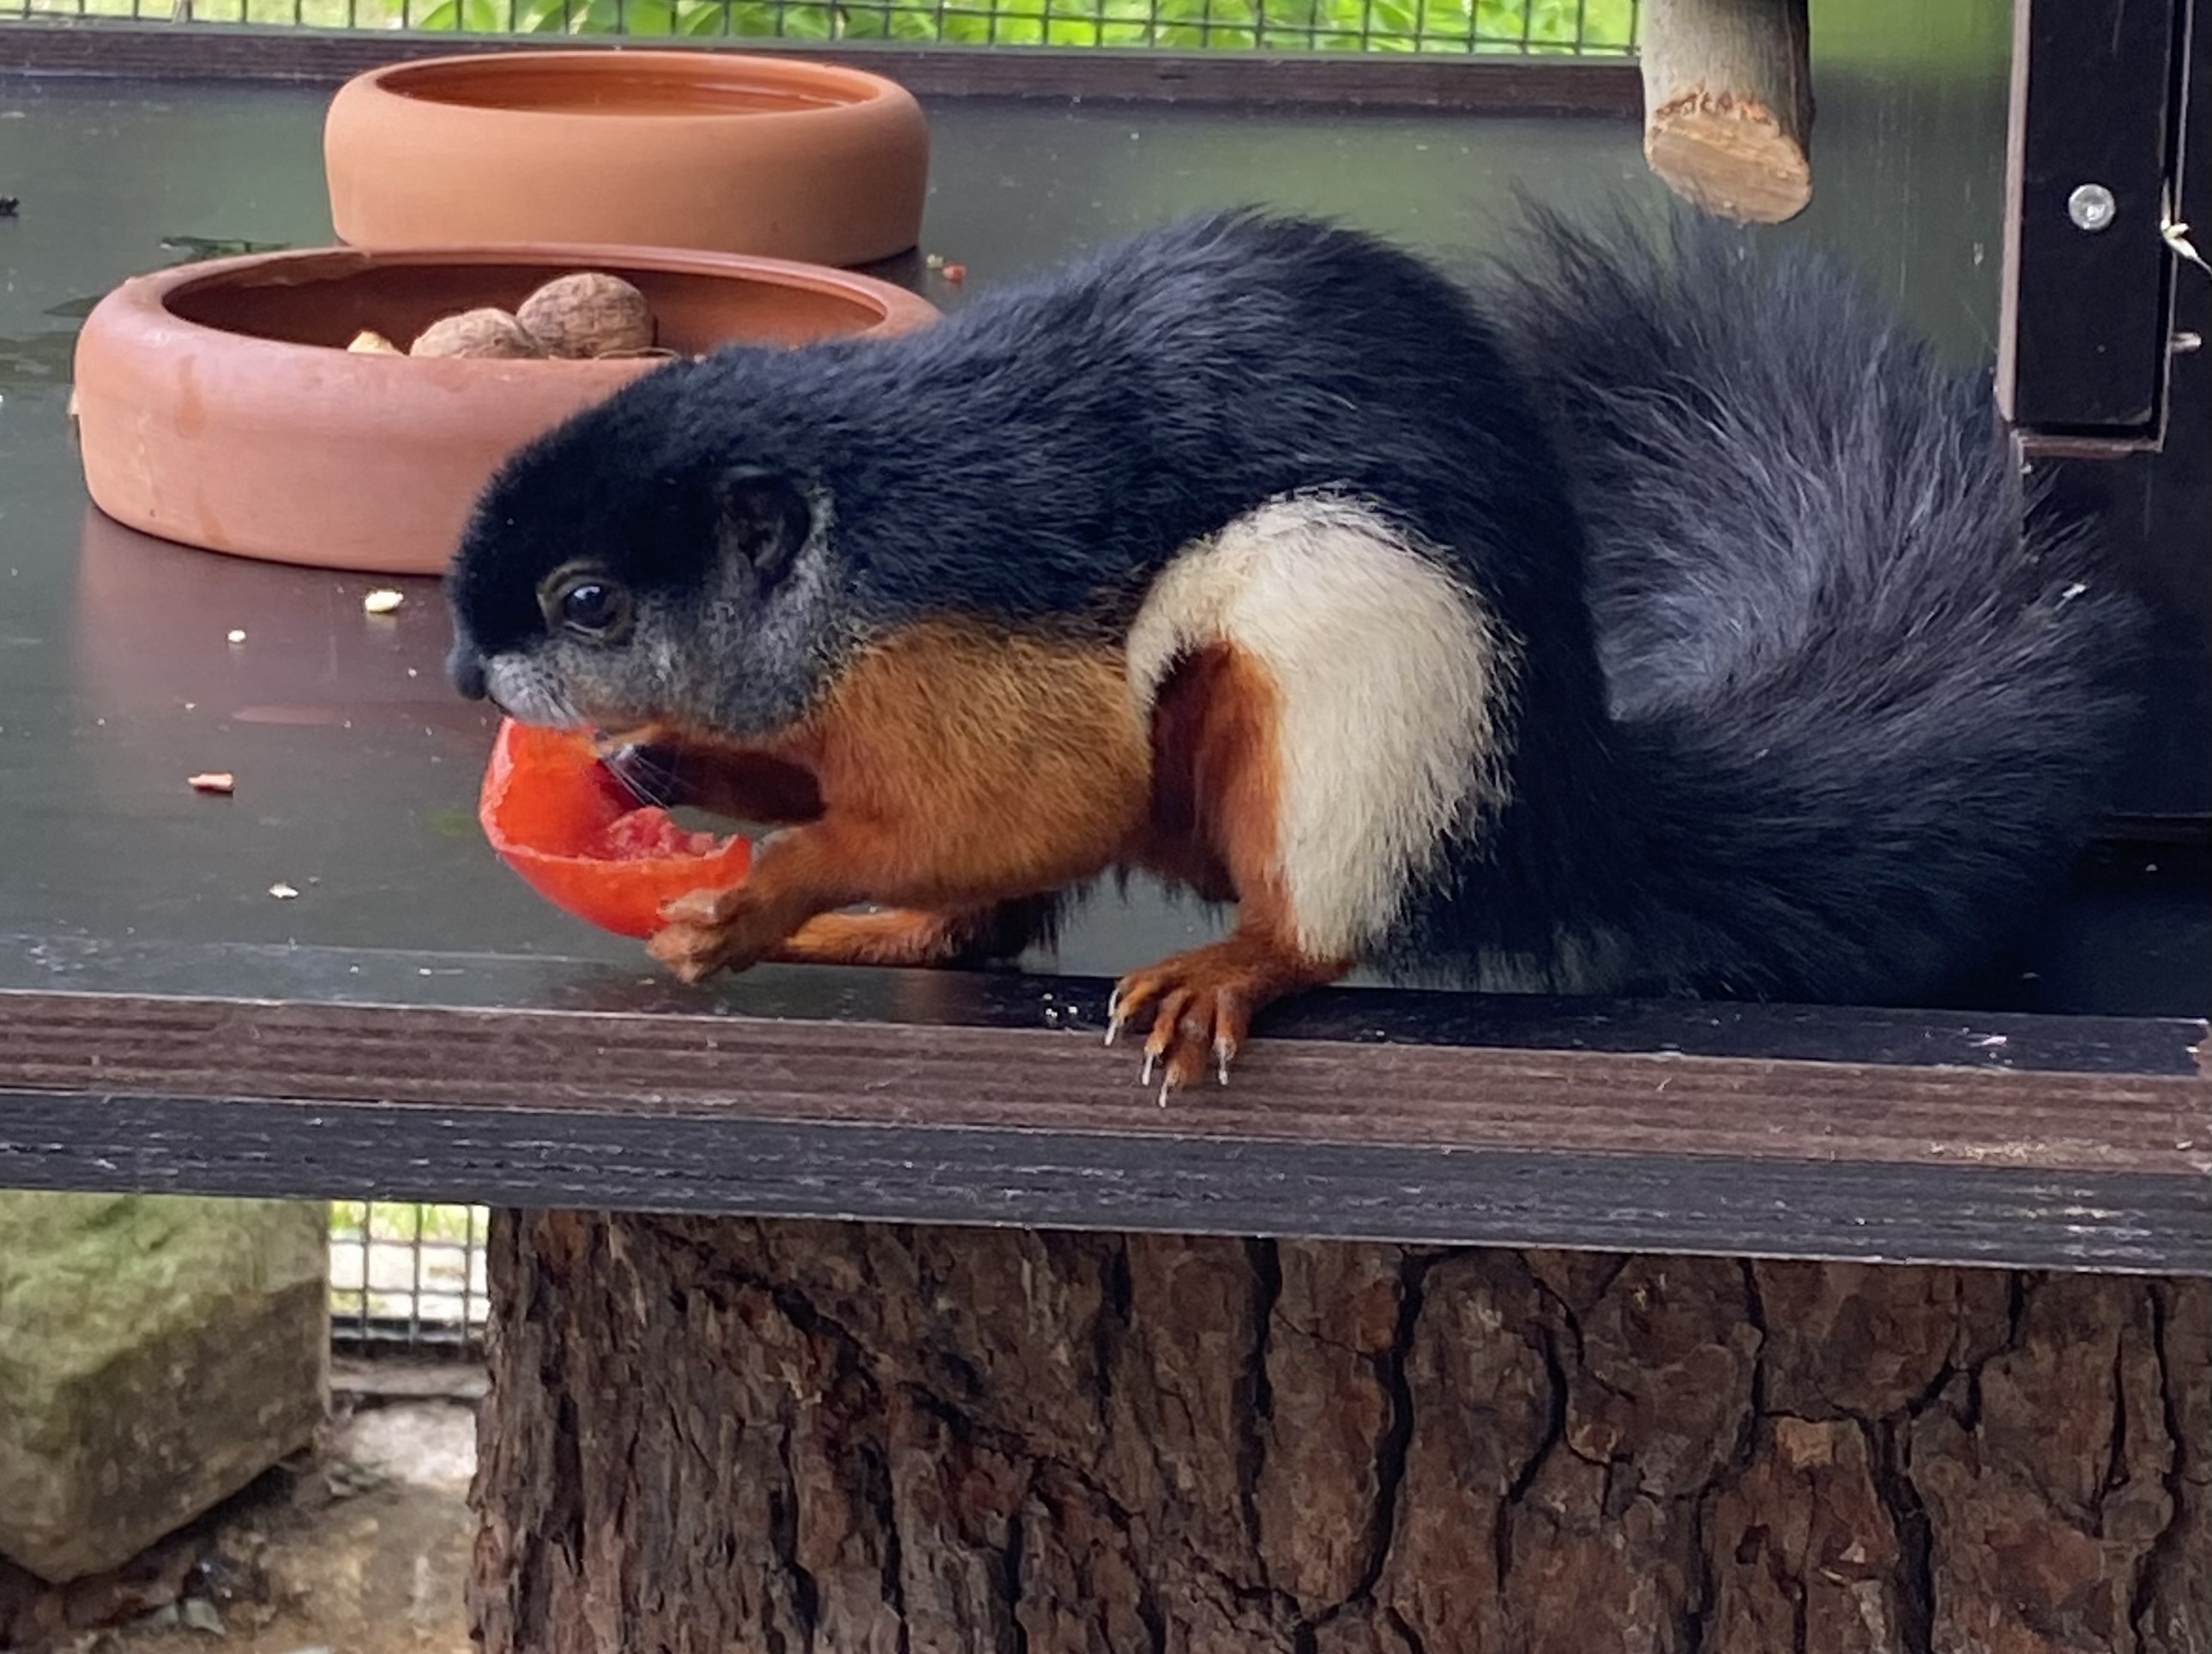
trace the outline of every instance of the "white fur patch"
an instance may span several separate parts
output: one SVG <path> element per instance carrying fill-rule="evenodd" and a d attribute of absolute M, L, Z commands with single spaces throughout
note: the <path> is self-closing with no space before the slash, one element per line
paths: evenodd
<path fill-rule="evenodd" d="M 1161 684 L 1178 658 L 1213 643 L 1232 646 L 1266 669 L 1279 690 L 1278 850 L 1299 946 L 1317 959 L 1357 958 L 1389 928 L 1411 883 L 1431 867 L 1450 834 L 1471 830 L 1507 796 L 1506 747 L 1513 646 L 1483 602 L 1373 509 L 1340 496 L 1301 495 L 1270 502 L 1184 550 L 1156 580 L 1127 640 L 1128 673 L 1139 714 L 1147 722 Z"/>

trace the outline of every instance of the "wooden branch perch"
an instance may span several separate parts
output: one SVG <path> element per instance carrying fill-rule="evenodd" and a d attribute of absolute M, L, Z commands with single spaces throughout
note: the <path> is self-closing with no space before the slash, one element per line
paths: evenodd
<path fill-rule="evenodd" d="M 1795 216 L 1810 201 L 1809 134 L 1813 119 L 1806 0 L 1645 0 L 1639 53 L 1645 94 L 1645 153 L 1649 165 L 1675 192 L 1705 210 L 1740 222 L 1780 222 Z"/>

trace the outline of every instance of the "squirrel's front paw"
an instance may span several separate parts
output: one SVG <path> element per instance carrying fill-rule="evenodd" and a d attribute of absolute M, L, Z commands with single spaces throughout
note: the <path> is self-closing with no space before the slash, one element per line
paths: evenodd
<path fill-rule="evenodd" d="M 1240 931 L 1221 940 L 1176 956 L 1121 978 L 1109 1003 L 1107 1042 L 1112 1043 L 1128 1023 L 1149 1021 L 1140 1083 L 1160 1079 L 1159 1102 L 1164 1106 L 1171 1092 L 1194 1083 L 1210 1069 L 1226 1085 L 1231 1064 L 1246 1041 L 1254 1013 L 1287 993 L 1326 983 L 1341 974 L 1345 967 L 1316 961 L 1267 939 Z"/>
<path fill-rule="evenodd" d="M 726 891 L 700 891 L 677 899 L 663 907 L 664 927 L 647 941 L 648 953 L 683 982 L 694 984 L 720 970 L 743 970 L 758 961 L 786 939 L 785 928 L 742 887 Z"/>
<path fill-rule="evenodd" d="M 1225 1085 L 1230 1065 L 1246 1037 L 1254 1008 L 1272 994 L 1260 974 L 1224 949 L 1201 948 L 1122 977 L 1110 1002 L 1108 1041 L 1111 1044 L 1128 1021 L 1150 1019 L 1140 1084 L 1160 1080 L 1159 1099 L 1164 1105 L 1172 1091 L 1192 1084 L 1211 1067 Z"/>

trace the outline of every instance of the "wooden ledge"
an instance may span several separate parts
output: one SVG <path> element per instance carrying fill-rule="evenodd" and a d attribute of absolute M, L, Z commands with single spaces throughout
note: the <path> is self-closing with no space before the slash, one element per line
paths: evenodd
<path fill-rule="evenodd" d="M 2212 1098 L 2203 1022 L 1607 1005 L 1352 992 L 1328 994 L 1275 1021 L 1226 1090 L 1206 1086 L 1157 1107 L 1127 1053 L 1099 1049 L 1102 984 L 1012 976 L 764 970 L 703 1002 L 622 973 L 544 961 L 422 961 L 313 950 L 163 950 L 179 972 L 234 983 L 232 994 L 100 990 L 82 978 L 161 979 L 87 946 L 70 968 L 49 943 L 0 977 L 0 1186 L 488 1201 L 491 1203 L 2212 1274 Z M 552 981 L 568 982 L 565 1007 L 516 1001 Z M 296 988 L 265 995 L 247 954 Z M 193 952 L 223 954 L 219 971 L 191 969 Z"/>

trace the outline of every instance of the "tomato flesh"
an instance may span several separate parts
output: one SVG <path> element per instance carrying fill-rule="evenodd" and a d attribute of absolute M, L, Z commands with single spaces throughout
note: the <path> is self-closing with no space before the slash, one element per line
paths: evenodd
<path fill-rule="evenodd" d="M 714 833 L 685 830 L 664 810 L 647 806 L 624 813 L 606 829 L 599 840 L 604 854 L 611 860 L 624 861 L 672 857 L 703 857 L 715 854 L 726 841 Z"/>
<path fill-rule="evenodd" d="M 685 830 L 663 809 L 641 806 L 627 787 L 599 757 L 589 738 L 580 732 L 544 729 L 507 720 L 498 731 L 480 795 L 479 819 L 492 848 L 538 893 L 567 912 L 616 933 L 643 939 L 662 927 L 661 909 L 669 902 L 695 891 L 726 889 L 742 881 L 750 867 L 750 848 L 746 839 Z"/>

